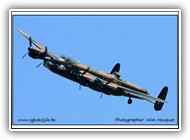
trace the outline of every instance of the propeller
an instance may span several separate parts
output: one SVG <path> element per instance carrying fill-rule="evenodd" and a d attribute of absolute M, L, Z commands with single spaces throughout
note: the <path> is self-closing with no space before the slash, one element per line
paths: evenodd
<path fill-rule="evenodd" d="M 44 57 L 43 59 L 44 61 L 47 56 L 47 54 L 48 50 L 46 45 L 44 55 Z M 42 62 L 35 67 L 38 68 L 44 63 Z"/>
<path fill-rule="evenodd" d="M 47 57 L 47 51 L 48 53 L 47 47 L 48 46 L 45 47 L 44 58 Z"/>
<path fill-rule="evenodd" d="M 32 47 L 32 39 L 33 38 L 29 37 L 29 47 Z M 20 58 L 24 59 L 25 57 L 28 53 L 29 52 L 26 53 Z"/>
<path fill-rule="evenodd" d="M 79 90 L 81 90 L 81 80 L 79 75 L 78 74 L 77 79 L 79 80 L 78 84 L 79 82 Z"/>
<path fill-rule="evenodd" d="M 80 73 L 78 77 L 79 83 L 79 90 L 81 90 L 81 81 L 80 77 L 83 77 L 84 74 L 89 71 L 90 67 L 88 67 L 81 75 Z"/>
<path fill-rule="evenodd" d="M 23 60 L 25 57 L 28 53 L 29 52 L 25 53 L 22 57 Z"/>
<path fill-rule="evenodd" d="M 101 93 L 100 98 L 101 99 L 102 99 L 103 93 Z"/>
<path fill-rule="evenodd" d="M 38 68 L 44 63 L 42 62 L 35 67 Z"/>
<path fill-rule="evenodd" d="M 79 90 L 81 90 L 81 84 L 79 82 Z"/>
<path fill-rule="evenodd" d="M 32 47 L 32 39 L 33 38 L 29 37 L 29 46 Z"/>

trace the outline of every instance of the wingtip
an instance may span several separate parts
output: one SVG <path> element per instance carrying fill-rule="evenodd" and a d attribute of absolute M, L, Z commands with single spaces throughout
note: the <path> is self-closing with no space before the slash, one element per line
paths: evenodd
<path fill-rule="evenodd" d="M 22 32 L 22 30 L 20 29 L 17 30 L 20 32 Z"/>
<path fill-rule="evenodd" d="M 24 35 L 24 32 L 20 29 L 18 29 L 19 32 Z"/>

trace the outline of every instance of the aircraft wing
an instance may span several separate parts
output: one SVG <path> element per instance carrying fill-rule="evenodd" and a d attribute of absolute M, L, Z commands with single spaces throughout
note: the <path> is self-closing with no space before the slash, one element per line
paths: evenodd
<path fill-rule="evenodd" d="M 45 51 L 45 47 L 41 45 L 32 39 L 31 38 L 32 43 L 38 48 Z M 25 33 L 21 30 L 19 28 L 19 32 L 25 37 L 29 40 L 30 38 L 30 36 Z"/>
<path fill-rule="evenodd" d="M 19 28 L 19 32 L 25 37 L 29 40 L 31 39 L 32 43 L 38 48 L 43 51 L 45 51 L 45 47 L 41 45 L 34 40 L 28 35 L 21 30 Z M 56 57 L 59 58 L 57 56 L 52 53 L 48 51 L 48 53 L 47 51 L 48 56 L 52 57 Z"/>
<path fill-rule="evenodd" d="M 157 102 L 163 103 L 167 103 L 167 101 L 163 100 L 164 99 L 154 97 L 148 94 L 145 94 L 141 92 L 137 91 L 127 88 L 126 88 L 122 86 L 117 85 L 112 83 L 108 83 L 110 84 L 107 84 L 107 86 L 112 87 L 112 88 L 121 90 L 125 93 L 139 98 L 145 100 L 146 100 L 154 104 Z M 87 73 L 82 76 L 85 78 L 90 80 L 94 80 L 97 78 L 95 77 L 94 77 L 90 74 Z"/>
<path fill-rule="evenodd" d="M 119 86 L 118 89 L 124 90 L 123 91 L 127 94 L 129 94 L 140 98 L 148 101 L 154 104 L 155 104 L 156 100 L 158 102 L 164 103 L 166 103 L 168 102 L 162 99 L 151 96 L 152 95 L 142 93 L 134 90 Z"/>

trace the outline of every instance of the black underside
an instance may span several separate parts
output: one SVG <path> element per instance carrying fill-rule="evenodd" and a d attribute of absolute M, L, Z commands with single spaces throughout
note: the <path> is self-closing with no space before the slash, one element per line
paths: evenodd
<path fill-rule="evenodd" d="M 48 68 L 48 69 L 53 72 L 61 76 L 78 83 L 81 85 L 86 86 L 90 88 L 95 91 L 104 93 L 108 95 L 121 96 L 123 96 L 135 98 L 140 98 L 126 93 L 121 89 L 119 88 L 116 89 L 109 87 L 101 82 L 99 79 L 97 79 L 93 81 L 87 79 L 75 73 L 70 70 L 62 71 L 64 70 L 57 69 L 57 67 L 55 64 Z"/>

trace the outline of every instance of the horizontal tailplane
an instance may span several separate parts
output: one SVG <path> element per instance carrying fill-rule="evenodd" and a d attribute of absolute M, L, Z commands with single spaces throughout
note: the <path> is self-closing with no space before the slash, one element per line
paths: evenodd
<path fill-rule="evenodd" d="M 167 95 L 168 89 L 168 88 L 166 85 L 161 91 L 158 97 L 159 98 L 163 100 L 165 100 Z M 160 111 L 162 108 L 164 104 L 163 102 L 156 101 L 154 107 L 154 108 L 156 111 Z"/>

